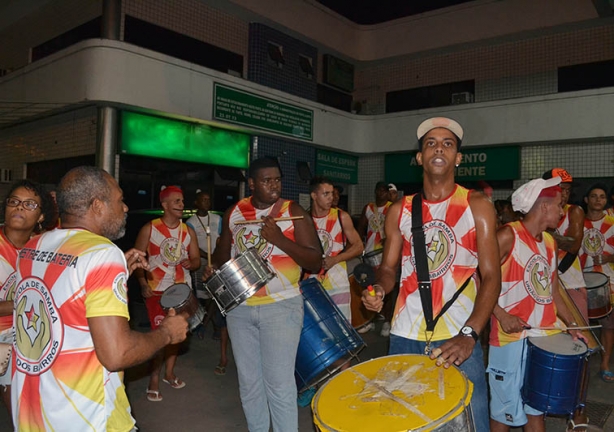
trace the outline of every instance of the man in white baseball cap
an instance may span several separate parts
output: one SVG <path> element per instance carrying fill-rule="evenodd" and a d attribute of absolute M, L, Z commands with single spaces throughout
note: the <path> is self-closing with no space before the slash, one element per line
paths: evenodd
<path fill-rule="evenodd" d="M 464 371 L 474 386 L 471 402 L 477 431 L 489 431 L 488 405 L 483 352 L 479 340 L 479 334 L 486 326 L 499 295 L 501 270 L 496 235 L 496 219 L 494 207 L 488 198 L 480 192 L 469 190 L 455 183 L 455 167 L 461 163 L 460 145 L 464 135 L 462 127 L 450 118 L 436 117 L 423 121 L 417 129 L 417 137 L 420 141 L 416 160 L 423 168 L 423 192 L 392 203 L 385 219 L 386 244 L 374 287 L 376 296 L 363 292 L 363 302 L 367 309 L 378 311 L 382 309 L 384 296 L 394 297 L 393 289 L 398 280 L 397 269 L 401 266 L 400 286 L 390 337 L 389 354 L 430 354 L 438 366 L 447 367 L 454 364 Z M 424 236 L 421 242 L 417 242 L 411 228 L 414 222 L 421 223 Z M 418 268 L 423 269 L 431 283 L 418 283 Z M 416 252 L 424 249 L 423 259 L 416 258 Z M 414 214 L 423 220 L 413 221 Z"/>
<path fill-rule="evenodd" d="M 558 282 L 556 241 L 546 230 L 556 228 L 562 215 L 561 178 L 557 176 L 547 180 L 541 178 L 532 180 L 518 188 L 512 195 L 512 207 L 525 214 L 523 220 L 510 222 L 497 231 L 497 237 L 502 268 L 501 294 L 493 312 L 494 319 L 491 324 L 489 359 L 488 369 L 491 398 L 490 402 L 491 430 L 496 431 L 527 425 L 529 430 L 544 430 L 544 408 L 536 401 L 523 402 L 521 395 L 524 375 L 520 372 L 526 369 L 528 338 L 546 337 L 561 332 L 560 330 L 543 330 L 542 328 L 578 327 L 559 291 Z M 567 330 L 575 338 L 587 339 L 576 329 Z"/>

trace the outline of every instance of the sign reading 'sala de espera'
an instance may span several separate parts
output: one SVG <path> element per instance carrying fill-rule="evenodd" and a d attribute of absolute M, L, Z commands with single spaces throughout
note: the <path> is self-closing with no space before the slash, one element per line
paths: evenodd
<path fill-rule="evenodd" d="M 520 178 L 520 146 L 502 146 L 501 147 L 479 148 L 461 148 L 462 159 L 460 164 L 455 170 L 455 180 L 460 181 L 473 181 L 514 180 Z M 406 183 L 421 183 L 423 170 L 416 160 L 417 150 L 413 152 L 391 154 L 385 155 L 385 164 L 386 180 L 391 182 Z"/>
<path fill-rule="evenodd" d="M 324 176 L 336 182 L 350 184 L 358 184 L 358 157 L 341 153 L 322 150 L 316 150 L 316 165 L 315 169 L 316 175 Z"/>

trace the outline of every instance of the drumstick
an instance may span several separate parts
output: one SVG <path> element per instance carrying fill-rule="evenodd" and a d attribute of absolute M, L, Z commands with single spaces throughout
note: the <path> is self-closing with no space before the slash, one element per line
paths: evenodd
<path fill-rule="evenodd" d="M 211 267 L 211 233 L 210 228 L 208 225 L 205 229 L 207 237 L 207 247 L 208 245 L 207 258 L 208 266 Z"/>
<path fill-rule="evenodd" d="M 291 217 L 286 217 L 274 218 L 274 221 L 277 222 L 287 221 L 298 220 L 303 219 L 303 216 L 293 216 Z M 249 224 L 264 223 L 264 219 L 258 219 L 254 220 L 247 220 L 239 221 L 235 222 L 235 224 L 240 225 L 245 224 Z"/>
<path fill-rule="evenodd" d="M 540 330 L 560 330 L 564 331 L 573 330 L 582 330 L 600 328 L 603 326 L 601 325 L 593 325 L 591 326 L 568 326 L 570 327 L 565 326 L 557 327 L 558 326 L 540 327 L 531 327 L 531 329 Z"/>

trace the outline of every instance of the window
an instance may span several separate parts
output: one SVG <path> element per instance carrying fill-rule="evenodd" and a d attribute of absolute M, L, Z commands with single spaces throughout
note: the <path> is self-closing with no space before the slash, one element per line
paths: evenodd
<path fill-rule="evenodd" d="M 314 79 L 313 60 L 309 57 L 305 56 L 299 54 L 299 71 L 302 76 L 308 79 Z"/>
<path fill-rule="evenodd" d="M 267 48 L 268 56 L 267 62 L 272 66 L 276 67 L 281 69 L 285 63 L 285 60 L 283 54 L 283 48 L 282 46 L 272 42 L 268 42 Z"/>

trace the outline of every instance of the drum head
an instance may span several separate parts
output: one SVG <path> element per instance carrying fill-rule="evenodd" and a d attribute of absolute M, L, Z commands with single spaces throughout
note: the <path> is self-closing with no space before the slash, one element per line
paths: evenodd
<path fill-rule="evenodd" d="M 584 272 L 584 278 L 587 288 L 588 289 L 601 287 L 609 282 L 609 278 L 605 274 L 598 272 Z"/>
<path fill-rule="evenodd" d="M 187 284 L 183 283 L 179 283 L 170 286 L 163 294 L 160 300 L 160 304 L 162 308 L 166 309 L 179 306 L 186 301 L 189 297 L 191 292 L 191 288 Z"/>
<path fill-rule="evenodd" d="M 529 342 L 533 345 L 545 351 L 552 353 L 563 355 L 570 355 L 572 356 L 585 354 L 588 349 L 586 345 L 583 341 L 579 340 L 574 341 L 571 335 L 564 333 L 559 333 L 553 335 L 542 337 L 530 337 Z"/>
<path fill-rule="evenodd" d="M 317 393 L 312 403 L 314 421 L 321 431 L 424 431 L 443 430 L 438 428 L 442 425 L 451 426 L 447 430 L 468 430 L 467 422 L 462 419 L 470 402 L 473 387 L 462 372 L 454 366 L 447 369 L 435 366 L 435 362 L 424 355 L 394 355 L 375 359 L 354 366 L 340 373 L 323 385 Z"/>

